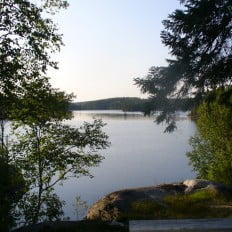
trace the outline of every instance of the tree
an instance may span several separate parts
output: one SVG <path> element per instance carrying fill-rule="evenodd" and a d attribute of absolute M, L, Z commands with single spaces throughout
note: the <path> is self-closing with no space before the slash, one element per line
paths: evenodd
<path fill-rule="evenodd" d="M 48 80 L 44 76 L 49 66 L 50 67 L 57 68 L 57 63 L 51 59 L 51 54 L 59 50 L 62 44 L 62 37 L 58 32 L 56 26 L 51 19 L 45 18 L 43 12 L 51 10 L 55 13 L 55 9 L 66 8 L 68 5 L 67 1 L 63 0 L 41 0 L 41 6 L 36 5 L 28 0 L 2 0 L 0 3 L 0 98 L 1 142 L 1 146 L 4 146 L 5 132 L 4 124 L 9 117 L 9 111 L 16 106 L 16 101 L 18 102 L 18 98 L 24 94 L 24 86 L 34 81 L 43 80 Z"/>
<path fill-rule="evenodd" d="M 64 124 L 64 119 L 70 119 L 71 115 L 68 111 L 69 105 L 73 95 L 53 89 L 49 83 L 46 73 L 49 67 L 57 68 L 57 63 L 51 59 L 51 54 L 59 50 L 62 45 L 62 38 L 52 20 L 45 17 L 45 12 L 54 13 L 60 8 L 67 7 L 67 0 L 41 0 L 41 7 L 28 0 L 2 0 L 0 4 L 0 92 L 1 110 L 0 114 L 1 126 L 1 147 L 4 151 L 3 156 L 6 161 L 6 171 L 12 164 L 17 164 L 16 174 L 22 172 L 26 186 L 27 192 L 16 208 L 23 213 L 18 219 L 24 218 L 27 224 L 34 223 L 45 219 L 52 220 L 58 219 L 62 214 L 62 204 L 57 195 L 53 193 L 53 186 L 57 183 L 66 179 L 71 174 L 72 176 L 89 175 L 89 167 L 99 164 L 103 157 L 99 154 L 99 150 L 108 147 L 107 135 L 101 130 L 104 125 L 101 121 L 96 120 L 92 124 L 86 123 L 81 128 L 74 128 Z M 14 141 L 8 146 L 8 137 L 4 132 L 4 124 L 9 118 L 14 124 Z M 7 187 L 10 182 L 3 182 Z M 0 167 L 3 172 L 5 167 Z M 5 172 L 9 178 L 9 173 Z"/>
<path fill-rule="evenodd" d="M 0 231 L 8 231 L 10 227 L 14 225 L 15 219 L 17 215 L 16 214 L 15 207 L 17 203 L 22 197 L 26 190 L 25 182 L 22 174 L 20 168 L 6 160 L 6 157 L 8 157 L 8 154 L 3 154 L 9 152 L 4 148 L 0 148 Z"/>
<path fill-rule="evenodd" d="M 10 223 L 9 218 L 13 219 L 12 210 L 14 205 L 22 196 L 23 190 L 18 186 L 22 186 L 23 177 L 20 169 L 16 166 L 9 153 L 10 144 L 9 143 L 9 133 L 6 133 L 5 126 L 10 117 L 10 112 L 18 106 L 19 100 L 25 92 L 25 86 L 34 81 L 42 81 L 47 79 L 43 75 L 49 66 L 57 69 L 57 63 L 51 60 L 51 53 L 59 50 L 62 43 L 61 36 L 57 31 L 56 27 L 52 20 L 42 17 L 43 12 L 55 8 L 67 7 L 67 2 L 60 0 L 47 0 L 43 1 L 44 5 L 43 4 L 39 7 L 27 0 L 2 0 L 0 3 L 0 126 L 0 146 L 1 154 L 0 158 L 1 162 L 0 168 L 1 178 L 0 182 L 1 186 L 0 195 L 1 193 L 1 211 L 0 215 L 1 225 L 6 226 L 3 230 L 7 229 L 6 223 Z M 11 113 L 11 120 L 13 115 Z"/>
<path fill-rule="evenodd" d="M 13 109 L 9 111 L 8 116 L 13 121 L 22 123 L 26 125 L 32 125 L 33 123 L 42 124 L 53 120 L 60 121 L 64 119 L 69 119 L 73 116 L 69 110 L 69 106 L 74 96 L 73 94 L 66 94 L 65 92 L 52 88 L 48 78 L 44 78 L 41 80 L 33 80 L 32 82 L 24 83 L 23 88 L 23 95 L 17 98 L 13 105 Z"/>
<path fill-rule="evenodd" d="M 194 99 L 189 102 L 188 109 L 192 108 L 194 104 L 198 104 L 201 100 L 209 91 L 214 90 L 219 87 L 231 85 L 232 77 L 232 45 L 231 41 L 232 33 L 232 2 L 228 0 L 180 0 L 180 3 L 184 5 L 184 10 L 177 10 L 173 13 L 169 15 L 168 19 L 163 21 L 164 29 L 161 33 L 162 42 L 170 49 L 170 54 L 175 58 L 167 60 L 169 66 L 165 67 L 152 67 L 149 71 L 148 75 L 144 78 L 135 78 L 135 84 L 140 87 L 142 92 L 149 94 L 152 108 L 149 110 L 156 110 L 157 105 L 161 105 L 163 109 L 161 114 L 157 121 L 158 123 L 165 120 L 169 123 L 168 131 L 175 128 L 175 123 L 170 113 L 174 112 L 176 106 L 179 102 L 178 99 L 189 97 Z M 171 97 L 177 99 L 176 103 L 172 105 L 166 104 Z"/>
<path fill-rule="evenodd" d="M 49 66 L 57 69 L 57 63 L 51 60 L 51 53 L 59 50 L 62 43 L 61 36 L 57 31 L 55 24 L 50 19 L 42 17 L 43 12 L 49 9 L 64 8 L 68 6 L 67 1 L 61 0 L 42 0 L 42 3 L 40 7 L 32 3 L 28 0 L 2 0 L 0 3 L 0 100 L 1 142 L 1 147 L 5 147 L 5 139 L 9 136 L 5 134 L 5 124 L 9 117 L 9 111 L 13 108 L 15 108 L 15 102 L 18 101 L 18 97 L 22 95 L 24 91 L 24 85 L 30 82 L 47 79 L 41 74 L 45 74 Z"/>
<path fill-rule="evenodd" d="M 1 92 L 8 96 L 11 95 L 18 94 L 20 90 L 21 85 L 26 82 L 43 77 L 41 73 L 45 74 L 49 66 L 57 69 L 57 63 L 51 60 L 51 54 L 59 50 L 62 43 L 61 35 L 57 33 L 57 28 L 51 19 L 45 18 L 41 15 L 45 10 L 45 8 L 35 5 L 28 0 L 3 0 L 0 4 L 0 63 L 1 67 L 0 72 L 0 78 Z M 46 7 L 52 6 L 56 3 L 61 6 L 63 1 L 55 0 L 57 1 L 46 1 Z M 67 5 L 63 4 L 64 8 Z"/>
<path fill-rule="evenodd" d="M 70 118 L 70 112 L 67 111 L 72 95 L 67 95 L 63 92 L 51 88 L 46 77 L 45 77 L 48 67 L 57 68 L 57 62 L 53 61 L 51 57 L 52 53 L 59 51 L 62 44 L 62 36 L 59 34 L 56 26 L 51 19 L 45 17 L 48 12 L 53 14 L 58 9 L 67 7 L 67 1 L 63 0 L 41 0 L 41 6 L 35 4 L 28 0 L 2 0 L 0 4 L 0 93 L 1 108 L 0 110 L 1 130 L 1 151 L 7 151 L 0 154 L 4 159 L 6 166 L 1 166 L 1 173 L 5 170 L 10 170 L 13 162 L 17 163 L 17 169 L 14 173 L 19 173 L 21 169 L 29 191 L 24 196 L 22 205 L 18 204 L 24 212 L 24 216 L 28 223 L 37 221 L 45 216 L 51 220 L 58 216 L 62 213 L 62 203 L 52 191 L 53 186 L 56 182 L 51 182 L 53 175 L 60 173 L 58 180 L 64 180 L 68 171 L 73 172 L 76 177 L 79 174 L 88 175 L 88 166 L 96 164 L 100 161 L 102 157 L 94 152 L 107 146 L 107 137 L 101 130 L 102 122 L 96 121 L 92 124 L 85 124 L 83 128 L 77 129 L 62 124 L 62 120 Z M 15 130 L 20 127 L 29 133 L 18 135 L 18 142 L 11 147 L 8 146 L 8 135 L 5 135 L 5 122 L 9 119 L 15 121 Z M 3 183 L 6 188 L 11 187 L 10 177 L 10 173 L 6 172 L 7 177 Z M 84 152 L 88 146 L 88 152 Z M 38 192 L 34 191 L 38 186 Z M 46 162 L 47 167 L 43 166 Z"/>
<path fill-rule="evenodd" d="M 197 122 L 198 132 L 195 136 L 191 138 L 190 142 L 193 148 L 194 149 L 190 152 L 186 154 L 190 159 L 190 163 L 193 167 L 194 171 L 196 171 L 199 177 L 208 179 L 224 183 L 232 186 L 232 182 L 231 178 L 232 174 L 232 122 L 231 118 L 232 112 L 232 87 L 224 89 L 219 89 L 208 95 L 208 98 L 211 98 L 210 103 L 206 100 L 198 107 L 197 112 Z"/>
<path fill-rule="evenodd" d="M 54 122 L 41 125 L 36 124 L 24 127 L 24 133 L 20 133 L 18 136 L 18 141 L 14 146 L 14 153 L 16 157 L 18 166 L 23 170 L 24 177 L 30 189 L 30 190 L 23 200 L 23 212 L 27 224 L 36 223 L 42 220 L 56 220 L 61 214 L 62 205 L 57 197 L 53 192 L 53 187 L 59 182 L 63 181 L 69 177 L 91 176 L 89 171 L 89 167 L 97 166 L 103 158 L 98 152 L 101 149 L 108 147 L 107 137 L 101 130 L 103 123 L 100 121 L 94 121 L 93 124 L 85 123 L 81 128 L 73 128 L 67 125 L 64 125 L 59 122 Z M 54 212 L 54 208 L 59 210 Z M 48 213 L 52 211 L 54 213 Z"/>
<path fill-rule="evenodd" d="M 103 158 L 99 153 L 100 149 L 105 149 L 109 144 L 107 140 L 107 135 L 101 130 L 104 125 L 101 120 L 96 120 L 92 123 L 84 123 L 83 127 L 75 128 L 64 124 L 63 119 L 70 119 L 70 112 L 66 112 L 73 95 L 68 95 L 51 88 L 50 84 L 43 81 L 39 81 L 25 86 L 26 93 L 20 100 L 20 106 L 13 112 L 15 135 L 18 139 L 14 143 L 10 152 L 18 167 L 22 169 L 23 174 L 28 190 L 19 204 L 21 210 L 26 224 L 36 223 L 43 220 L 57 220 L 62 214 L 62 204 L 57 195 L 53 192 L 55 184 L 63 181 L 69 177 L 90 176 L 89 167 L 95 166 L 99 164 Z"/>
<path fill-rule="evenodd" d="M 15 210 L 18 202 L 26 191 L 25 181 L 20 168 L 16 165 L 9 153 L 10 146 L 11 146 L 9 137 L 9 133 L 5 132 L 6 125 L 9 125 L 8 120 L 9 120 L 10 104 L 12 106 L 11 97 L 7 97 L 0 93 L 0 133 L 1 131 L 0 138 L 0 231 L 9 231 L 10 227 L 15 226 L 15 219 L 17 218 L 17 214 Z"/>
<path fill-rule="evenodd" d="M 57 63 L 51 59 L 51 54 L 59 50 L 61 45 L 63 45 L 61 36 L 52 20 L 48 18 L 45 18 L 43 12 L 51 10 L 55 13 L 55 9 L 66 8 L 68 5 L 67 1 L 63 0 L 41 0 L 41 6 L 36 5 L 28 0 L 2 0 L 0 3 L 0 98 L 1 142 L 1 146 L 4 146 L 5 132 L 4 125 L 9 116 L 8 115 L 10 109 L 15 107 L 15 103 L 18 99 L 17 98 L 23 94 L 25 84 L 29 82 L 46 79 L 44 75 L 49 67 L 57 68 Z"/>

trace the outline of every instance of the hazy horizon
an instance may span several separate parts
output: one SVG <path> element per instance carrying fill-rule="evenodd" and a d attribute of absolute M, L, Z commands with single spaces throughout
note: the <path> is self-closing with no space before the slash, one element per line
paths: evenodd
<path fill-rule="evenodd" d="M 108 99 L 123 98 L 138 98 L 145 99 L 146 97 L 141 96 L 143 97 L 131 96 L 127 97 L 123 96 L 119 96 L 115 97 L 107 97 L 98 99 L 94 99 L 90 100 L 92 99 L 88 100 L 78 101 L 78 99 L 76 99 L 72 102 L 81 102 L 79 103 L 83 102 L 96 101 Z"/>

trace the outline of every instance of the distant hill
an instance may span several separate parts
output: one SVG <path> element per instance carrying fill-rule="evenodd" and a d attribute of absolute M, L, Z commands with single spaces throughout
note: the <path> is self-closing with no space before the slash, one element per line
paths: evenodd
<path fill-rule="evenodd" d="M 82 102 L 76 102 L 71 104 L 70 109 L 73 110 L 114 110 L 133 111 L 143 111 L 144 104 L 146 100 L 144 99 L 133 97 L 120 97 L 118 98 L 111 98 L 98 100 Z"/>
<path fill-rule="evenodd" d="M 116 98 L 111 98 L 98 100 L 82 102 L 76 102 L 71 104 L 70 106 L 70 110 L 114 110 L 133 111 L 138 111 L 146 113 L 144 114 L 149 114 L 150 110 L 153 106 L 151 102 L 147 99 L 143 99 L 135 97 L 120 97 Z M 188 110 L 189 103 L 191 100 L 190 98 L 186 98 L 184 99 L 178 99 L 178 105 L 176 106 L 176 110 L 180 110 L 184 111 Z M 176 99 L 168 99 L 170 101 L 166 103 L 171 105 L 176 104 Z M 156 106 L 156 110 L 162 110 L 162 104 Z"/>

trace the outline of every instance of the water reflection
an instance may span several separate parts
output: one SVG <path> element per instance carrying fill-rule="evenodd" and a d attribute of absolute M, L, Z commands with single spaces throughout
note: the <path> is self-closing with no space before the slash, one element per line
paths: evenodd
<path fill-rule="evenodd" d="M 152 115 L 148 116 L 143 116 L 145 115 L 141 112 L 125 112 L 118 110 L 102 110 L 96 111 L 92 110 L 94 111 L 74 111 L 72 112 L 75 120 L 90 120 L 93 118 L 100 118 L 104 120 L 150 120 L 155 120 L 157 116 L 157 114 Z M 174 116 L 176 121 L 183 120 L 189 120 L 188 113 L 180 112 L 176 112 Z"/>
<path fill-rule="evenodd" d="M 120 111 L 114 110 L 116 111 L 111 110 L 113 111 L 73 111 L 73 114 L 74 118 L 82 120 L 86 120 L 94 118 L 108 119 L 113 120 L 125 120 L 129 119 L 138 120 L 145 117 L 143 115 L 141 112 L 126 112 Z M 150 117 L 146 117 L 144 118 L 148 118 Z"/>
<path fill-rule="evenodd" d="M 105 158 L 99 167 L 91 168 L 91 172 L 94 176 L 93 179 L 82 177 L 78 179 L 71 179 L 64 182 L 64 187 L 57 186 L 56 191 L 62 199 L 66 200 L 65 214 L 72 219 L 75 219 L 73 204 L 75 203 L 76 196 L 80 196 L 83 201 L 87 201 L 89 205 L 93 204 L 97 200 L 110 192 L 126 188 L 146 186 L 172 182 L 182 181 L 195 176 L 188 164 L 188 160 L 185 154 L 190 148 L 188 141 L 190 136 L 194 134 L 196 129 L 194 123 L 189 120 L 186 113 L 178 112 L 176 116 L 178 120 L 177 123 L 178 129 L 172 133 L 163 133 L 166 125 L 158 125 L 154 122 L 155 116 L 149 117 L 144 117 L 142 113 L 137 112 L 133 113 L 127 113 L 126 118 L 123 111 L 73 111 L 74 117 L 69 123 L 74 126 L 79 126 L 85 121 L 91 122 L 93 117 L 102 119 L 107 124 L 104 129 L 108 136 L 111 143 L 111 147 L 102 153 Z"/>

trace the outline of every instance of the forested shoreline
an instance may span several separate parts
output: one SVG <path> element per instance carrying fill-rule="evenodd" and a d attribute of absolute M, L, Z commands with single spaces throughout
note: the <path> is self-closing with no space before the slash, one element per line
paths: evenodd
<path fill-rule="evenodd" d="M 148 99 L 144 99 L 135 97 L 117 97 L 115 98 L 110 98 L 97 100 L 80 102 L 74 102 L 70 104 L 70 110 L 118 110 L 135 112 L 136 111 L 145 112 L 143 113 L 148 114 L 148 109 L 150 109 L 150 103 Z M 175 109 L 177 110 L 181 110 L 185 111 L 188 106 L 192 100 L 190 98 L 186 98 L 184 99 L 178 99 L 179 106 Z M 169 99 L 170 104 L 175 104 L 176 100 L 177 99 Z M 159 111 L 159 106 L 158 109 Z"/>

